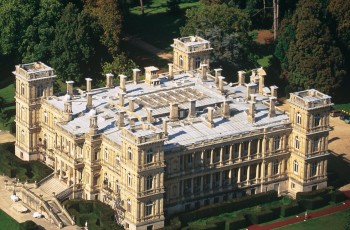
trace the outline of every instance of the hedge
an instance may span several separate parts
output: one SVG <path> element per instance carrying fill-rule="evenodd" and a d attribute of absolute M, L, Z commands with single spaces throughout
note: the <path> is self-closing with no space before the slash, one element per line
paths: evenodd
<path fill-rule="evenodd" d="M 207 221 L 207 225 L 214 225 L 218 228 L 216 229 L 225 229 L 226 220 L 218 219 L 213 219 L 215 220 Z"/>
<path fill-rule="evenodd" d="M 223 213 L 231 212 L 239 210 L 245 208 L 251 207 L 265 203 L 267 203 L 278 199 L 278 195 L 276 191 L 272 190 L 267 192 L 235 199 L 229 201 L 224 203 L 219 203 L 203 207 L 199 209 L 193 211 L 180 214 L 179 218 L 184 225 L 188 223 L 196 220 L 210 217 L 219 215 Z"/>
<path fill-rule="evenodd" d="M 287 217 L 289 216 L 298 214 L 301 211 L 298 203 L 294 203 L 292 204 L 287 206 L 283 206 L 281 210 L 281 216 L 283 217 Z"/>
<path fill-rule="evenodd" d="M 316 191 L 302 192 L 298 192 L 296 195 L 296 200 L 301 200 L 314 198 L 320 196 L 322 196 L 328 193 L 329 193 L 329 189 L 327 188 L 323 188 L 325 189 L 314 190 Z"/>
<path fill-rule="evenodd" d="M 341 202 L 347 199 L 346 198 L 346 197 L 343 192 L 342 192 L 338 190 L 334 191 L 331 195 L 331 201 L 337 203 Z"/>
<path fill-rule="evenodd" d="M 247 223 L 245 218 L 243 217 L 245 216 L 240 216 L 233 219 L 229 220 L 226 221 L 225 226 L 225 230 L 234 230 L 243 228 L 247 227 Z"/>
<path fill-rule="evenodd" d="M 312 210 L 320 208 L 326 205 L 327 203 L 322 197 L 318 196 L 317 197 L 309 199 L 306 199 L 299 201 L 300 206 L 304 208 L 306 210 Z"/>
<path fill-rule="evenodd" d="M 273 211 L 272 211 L 268 209 L 266 210 L 262 210 L 261 212 L 257 212 L 249 214 L 246 215 L 247 220 L 254 224 L 258 224 L 270 221 L 274 219 L 275 219 Z"/>

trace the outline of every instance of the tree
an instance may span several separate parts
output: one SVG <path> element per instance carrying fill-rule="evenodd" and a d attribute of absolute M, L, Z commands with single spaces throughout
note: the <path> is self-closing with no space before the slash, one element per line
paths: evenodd
<path fill-rule="evenodd" d="M 122 53 L 113 57 L 112 63 L 111 61 L 110 63 L 106 62 L 104 63 L 102 68 L 104 74 L 108 73 L 112 73 L 116 76 L 120 75 L 118 74 L 123 74 L 130 77 L 131 75 L 132 77 L 132 70 L 133 68 L 137 68 L 137 65 L 132 60 L 127 58 L 127 56 L 123 53 Z"/>
<path fill-rule="evenodd" d="M 175 15 L 180 13 L 181 12 L 179 4 L 180 4 L 180 0 L 167 0 L 167 9 L 168 7 L 167 11 L 171 14 Z"/>
<path fill-rule="evenodd" d="M 315 0 L 311 1 L 300 1 L 293 16 L 289 25 L 285 22 L 279 45 L 289 43 L 289 45 L 283 47 L 285 48 L 278 50 L 282 53 L 278 55 L 281 58 L 285 49 L 286 60 L 281 60 L 285 63 L 284 67 L 287 74 L 287 78 L 292 90 L 301 90 L 311 88 L 315 88 L 327 94 L 335 95 L 336 90 L 340 85 L 345 74 L 343 57 L 338 47 L 334 46 L 334 41 L 330 33 L 329 29 L 324 21 L 324 9 L 320 1 Z M 293 34 L 295 30 L 295 36 Z"/>
<path fill-rule="evenodd" d="M 65 80 L 73 80 L 79 82 L 83 81 L 83 76 L 88 76 L 88 74 L 96 74 L 97 71 L 93 71 L 91 62 L 95 53 L 95 45 L 93 41 L 98 41 L 94 33 L 95 23 L 86 13 L 85 11 L 79 12 L 78 8 L 73 3 L 68 3 L 64 9 L 61 17 L 57 23 L 54 31 L 55 37 L 52 43 L 52 56 L 50 62 L 55 69 L 59 77 Z"/>
<path fill-rule="evenodd" d="M 97 21 L 102 30 L 101 41 L 103 45 L 107 47 L 108 50 L 111 55 L 115 55 L 117 53 L 118 49 L 122 21 L 121 14 L 119 10 L 118 2 L 114 0 L 86 0 L 85 4 L 85 8 L 90 15 L 96 18 Z"/>
<path fill-rule="evenodd" d="M 186 11 L 186 16 L 187 18 L 185 26 L 180 29 L 181 36 L 196 35 L 201 36 L 210 41 L 214 49 L 212 53 L 211 60 L 213 64 L 233 65 L 237 70 L 243 67 L 247 64 L 247 49 L 249 42 L 248 34 L 251 24 L 249 17 L 245 12 L 235 7 L 231 7 L 226 4 L 214 4 L 210 5 L 205 5 L 199 8 L 194 8 Z"/>

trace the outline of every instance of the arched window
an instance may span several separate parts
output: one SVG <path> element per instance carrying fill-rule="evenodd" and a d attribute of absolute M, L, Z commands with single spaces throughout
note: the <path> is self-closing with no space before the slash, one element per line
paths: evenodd
<path fill-rule="evenodd" d="M 108 174 L 106 173 L 104 173 L 104 183 L 103 181 L 104 185 L 108 185 Z"/>
<path fill-rule="evenodd" d="M 146 190 L 151 190 L 153 187 L 153 177 L 154 176 L 151 175 L 147 176 L 146 181 Z"/>
<path fill-rule="evenodd" d="M 276 161 L 274 161 L 273 166 L 273 173 L 274 175 L 278 174 L 279 168 L 279 163 L 276 159 Z"/>
<path fill-rule="evenodd" d="M 104 151 L 105 159 L 107 162 L 108 160 L 108 149 L 106 147 Z"/>
<path fill-rule="evenodd" d="M 129 199 L 127 199 L 127 211 L 130 212 L 131 212 L 131 200 Z"/>
<path fill-rule="evenodd" d="M 294 173 L 296 173 L 297 175 L 298 171 L 298 164 L 297 160 L 294 160 L 293 165 L 293 169 Z"/>
<path fill-rule="evenodd" d="M 119 155 L 117 155 L 116 160 L 116 167 L 119 167 L 120 165 L 120 159 Z"/>
<path fill-rule="evenodd" d="M 297 124 L 299 124 L 300 126 L 301 122 L 301 116 L 300 112 L 297 112 L 296 116 L 296 120 Z"/>
<path fill-rule="evenodd" d="M 182 67 L 183 67 L 183 58 L 181 54 L 179 57 L 179 66 Z"/>
<path fill-rule="evenodd" d="M 132 160 L 132 151 L 130 147 L 128 149 L 128 159 L 131 160 Z"/>
<path fill-rule="evenodd" d="M 313 152 L 320 150 L 319 149 L 319 147 L 320 139 L 317 137 L 313 139 L 312 142 L 312 148 Z"/>
<path fill-rule="evenodd" d="M 45 149 L 47 146 L 47 136 L 45 133 L 44 136 L 43 143 Z"/>
<path fill-rule="evenodd" d="M 196 69 L 200 67 L 201 62 L 201 58 L 200 57 L 196 57 L 195 60 L 195 67 Z"/>
<path fill-rule="evenodd" d="M 316 176 L 317 174 L 317 162 L 315 161 L 311 163 L 311 176 Z"/>
<path fill-rule="evenodd" d="M 145 207 L 145 216 L 149 216 L 152 215 L 153 203 L 150 199 L 146 204 Z"/>
<path fill-rule="evenodd" d="M 119 182 L 120 181 L 116 180 L 115 185 L 115 192 L 117 192 L 118 193 L 120 189 L 119 186 Z"/>
<path fill-rule="evenodd" d="M 146 161 L 147 165 L 148 163 L 152 163 L 153 161 L 153 151 L 154 150 L 150 149 L 147 151 L 146 157 Z"/>
<path fill-rule="evenodd" d="M 48 123 L 48 115 L 46 111 L 45 111 L 43 115 L 44 115 L 44 122 L 47 123 Z"/>
<path fill-rule="evenodd" d="M 274 150 L 279 150 L 281 146 L 281 137 L 279 136 L 275 137 L 274 138 Z"/>
<path fill-rule="evenodd" d="M 127 180 L 128 185 L 129 187 L 132 186 L 132 177 L 130 173 L 128 173 Z"/>
<path fill-rule="evenodd" d="M 23 82 L 21 85 L 21 95 L 24 95 L 25 94 L 25 90 Z"/>
<path fill-rule="evenodd" d="M 37 88 L 37 97 L 42 97 L 43 95 L 43 86 L 41 85 L 40 84 Z"/>
<path fill-rule="evenodd" d="M 320 125 L 320 122 L 321 118 L 320 114 L 315 114 L 314 119 L 314 127 L 316 127 Z"/>
<path fill-rule="evenodd" d="M 296 136 L 295 139 L 295 148 L 298 149 L 300 148 L 300 142 L 298 136 Z"/>

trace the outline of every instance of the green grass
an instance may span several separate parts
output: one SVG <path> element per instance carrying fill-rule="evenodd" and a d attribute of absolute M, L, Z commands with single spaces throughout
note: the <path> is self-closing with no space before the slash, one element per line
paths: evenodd
<path fill-rule="evenodd" d="M 41 180 L 53 172 L 53 170 L 39 161 L 29 161 L 31 162 L 23 161 L 14 155 L 14 143 L 6 143 L 4 144 L 0 144 L 0 174 L 4 174 L 12 178 L 17 178 L 21 181 L 27 181 L 32 182 Z"/>
<path fill-rule="evenodd" d="M 10 103 L 14 102 L 15 92 L 15 85 L 13 84 L 11 84 L 5 87 L 0 89 L 0 97 L 2 97 L 5 101 L 6 103 Z"/>
<path fill-rule="evenodd" d="M 6 213 L 2 210 L 0 208 L 0 230 L 14 230 L 19 229 L 19 223 Z"/>
<path fill-rule="evenodd" d="M 348 104 L 338 104 L 333 106 L 335 109 L 340 110 L 344 110 L 346 112 L 350 113 L 350 103 L 346 103 Z"/>
<path fill-rule="evenodd" d="M 277 229 L 284 230 L 310 230 L 331 229 L 344 229 L 344 226 L 349 222 L 350 218 L 350 210 L 346 210 L 318 218 L 312 219 L 310 219 L 304 222 L 298 223 L 280 228 Z"/>
<path fill-rule="evenodd" d="M 130 9 L 130 14 L 125 17 L 125 29 L 128 34 L 138 37 L 143 40 L 162 50 L 171 51 L 170 43 L 172 44 L 173 38 L 180 37 L 179 28 L 184 25 L 185 19 L 185 10 L 190 8 L 199 6 L 199 0 L 190 0 L 184 1 L 180 4 L 181 12 L 177 15 L 172 15 L 167 12 L 166 4 L 166 0 L 153 0 L 150 5 L 145 5 L 145 14 L 141 15 L 141 13 L 139 5 L 134 7 Z"/>
<path fill-rule="evenodd" d="M 15 97 L 15 87 L 14 83 L 0 89 L 0 98 L 4 99 L 3 103 L 2 114 L 2 116 L 0 116 L 0 130 L 11 130 L 13 127 L 15 116 L 16 109 L 14 95 Z"/>

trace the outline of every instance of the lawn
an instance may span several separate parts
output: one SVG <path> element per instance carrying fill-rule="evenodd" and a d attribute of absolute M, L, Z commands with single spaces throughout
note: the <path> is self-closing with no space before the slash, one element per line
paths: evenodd
<path fill-rule="evenodd" d="M 23 161 L 14 155 L 14 143 L 5 143 L 0 145 L 0 174 L 4 174 L 12 178 L 16 178 L 22 181 L 27 181 L 32 182 L 41 180 L 53 172 L 53 170 L 39 161 L 28 161 L 30 162 Z"/>
<path fill-rule="evenodd" d="M 307 220 L 307 221 L 287 226 L 280 228 L 277 229 L 281 230 L 310 230 L 331 229 L 345 229 L 344 227 L 348 222 L 349 224 L 350 216 L 350 210 L 346 210 L 318 218 L 312 219 Z"/>
<path fill-rule="evenodd" d="M 181 12 L 177 15 L 172 15 L 167 13 L 166 0 L 154 0 L 149 2 L 150 4 L 145 4 L 145 13 L 141 16 L 140 5 L 130 8 L 130 14 L 126 15 L 125 20 L 126 25 L 125 26 L 126 33 L 132 36 L 135 36 L 151 44 L 156 47 L 167 51 L 171 51 L 170 43 L 172 45 L 173 38 L 180 37 L 179 28 L 184 25 L 185 17 L 184 17 L 186 9 L 199 6 L 199 0 L 185 0 L 181 1 L 180 6 Z"/>
<path fill-rule="evenodd" d="M 19 223 L 6 213 L 2 210 L 0 208 L 0 230 L 14 230 L 19 229 Z"/>
<path fill-rule="evenodd" d="M 0 89 L 0 96 L 3 100 L 2 104 L 3 108 L 2 109 L 2 113 L 0 117 L 0 130 L 10 130 L 13 128 L 15 116 L 16 109 L 14 95 L 15 97 L 15 87 L 14 83 Z"/>
<path fill-rule="evenodd" d="M 333 106 L 334 108 L 338 110 L 342 110 L 346 112 L 350 113 L 350 103 L 346 103 L 348 104 L 338 104 Z"/>

